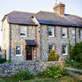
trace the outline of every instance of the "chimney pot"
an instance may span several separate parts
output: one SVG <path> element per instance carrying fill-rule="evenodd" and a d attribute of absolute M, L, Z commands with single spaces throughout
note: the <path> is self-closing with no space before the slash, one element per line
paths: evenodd
<path fill-rule="evenodd" d="M 58 3 L 61 4 L 61 2 Z"/>
<path fill-rule="evenodd" d="M 55 3 L 55 7 L 57 4 L 58 3 Z"/>
<path fill-rule="evenodd" d="M 55 6 L 53 8 L 55 13 L 57 13 L 61 15 L 64 15 L 65 11 L 65 3 L 64 5 L 61 1 L 59 4 L 55 3 Z"/>

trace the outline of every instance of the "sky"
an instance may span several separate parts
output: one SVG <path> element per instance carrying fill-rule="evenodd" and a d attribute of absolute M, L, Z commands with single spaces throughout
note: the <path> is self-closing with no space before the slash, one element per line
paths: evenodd
<path fill-rule="evenodd" d="M 2 37 L 1 24 L 2 24 L 1 21 L 5 14 L 6 15 L 8 13 L 13 11 L 14 10 L 20 11 L 31 12 L 37 13 L 38 12 L 41 10 L 46 11 L 54 12 L 53 9 L 54 5 L 55 7 L 56 0 L 0 0 L 0 47 L 2 44 Z M 65 8 L 65 13 L 67 14 L 71 14 L 76 15 L 82 17 L 82 0 L 57 0 L 57 3 L 61 2 L 65 4 L 66 5 Z"/>

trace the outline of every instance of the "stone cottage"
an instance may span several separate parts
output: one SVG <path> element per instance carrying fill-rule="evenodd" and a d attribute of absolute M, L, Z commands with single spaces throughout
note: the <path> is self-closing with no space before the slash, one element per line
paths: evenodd
<path fill-rule="evenodd" d="M 15 11 L 11 12 L 4 16 L 4 18 L 2 20 L 2 27 L 1 29 L 3 33 L 2 36 L 3 36 L 2 43 L 2 49 L 5 49 L 6 51 L 6 60 L 11 59 L 12 62 L 19 62 L 31 60 L 33 61 L 38 60 L 47 60 L 49 52 L 53 49 L 56 50 L 59 55 L 66 58 L 68 55 L 68 38 L 70 39 L 71 45 L 75 45 L 76 42 L 78 42 L 82 41 L 82 17 L 77 16 L 68 14 L 65 14 L 65 4 L 64 4 L 60 2 L 59 4 L 55 4 L 55 6 L 53 8 L 54 12 L 40 11 L 37 13 L 23 12 L 19 11 Z"/>

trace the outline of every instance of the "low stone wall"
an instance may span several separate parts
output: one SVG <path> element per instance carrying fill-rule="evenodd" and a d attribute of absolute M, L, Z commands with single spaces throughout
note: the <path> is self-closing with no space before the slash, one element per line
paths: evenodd
<path fill-rule="evenodd" d="M 28 63 L 24 63 L 10 64 L 0 64 L 0 77 L 8 77 L 16 73 L 17 71 L 25 69 L 27 66 L 28 68 L 30 73 L 34 74 L 32 75 L 37 75 L 35 74 L 47 68 L 47 66 L 51 66 L 52 65 L 56 66 L 61 64 L 62 65 L 60 61 L 54 61 L 52 62 L 36 62 Z"/>

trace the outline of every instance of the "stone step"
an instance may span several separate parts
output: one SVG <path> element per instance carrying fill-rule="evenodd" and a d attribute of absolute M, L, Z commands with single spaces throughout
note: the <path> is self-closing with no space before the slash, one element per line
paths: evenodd
<path fill-rule="evenodd" d="M 80 69 L 73 68 L 69 67 L 65 67 L 65 69 L 72 71 L 74 71 L 82 73 L 82 70 Z"/>
<path fill-rule="evenodd" d="M 69 72 L 69 74 L 71 77 L 75 77 L 82 81 L 82 75 L 81 75 L 77 73 Z"/>

